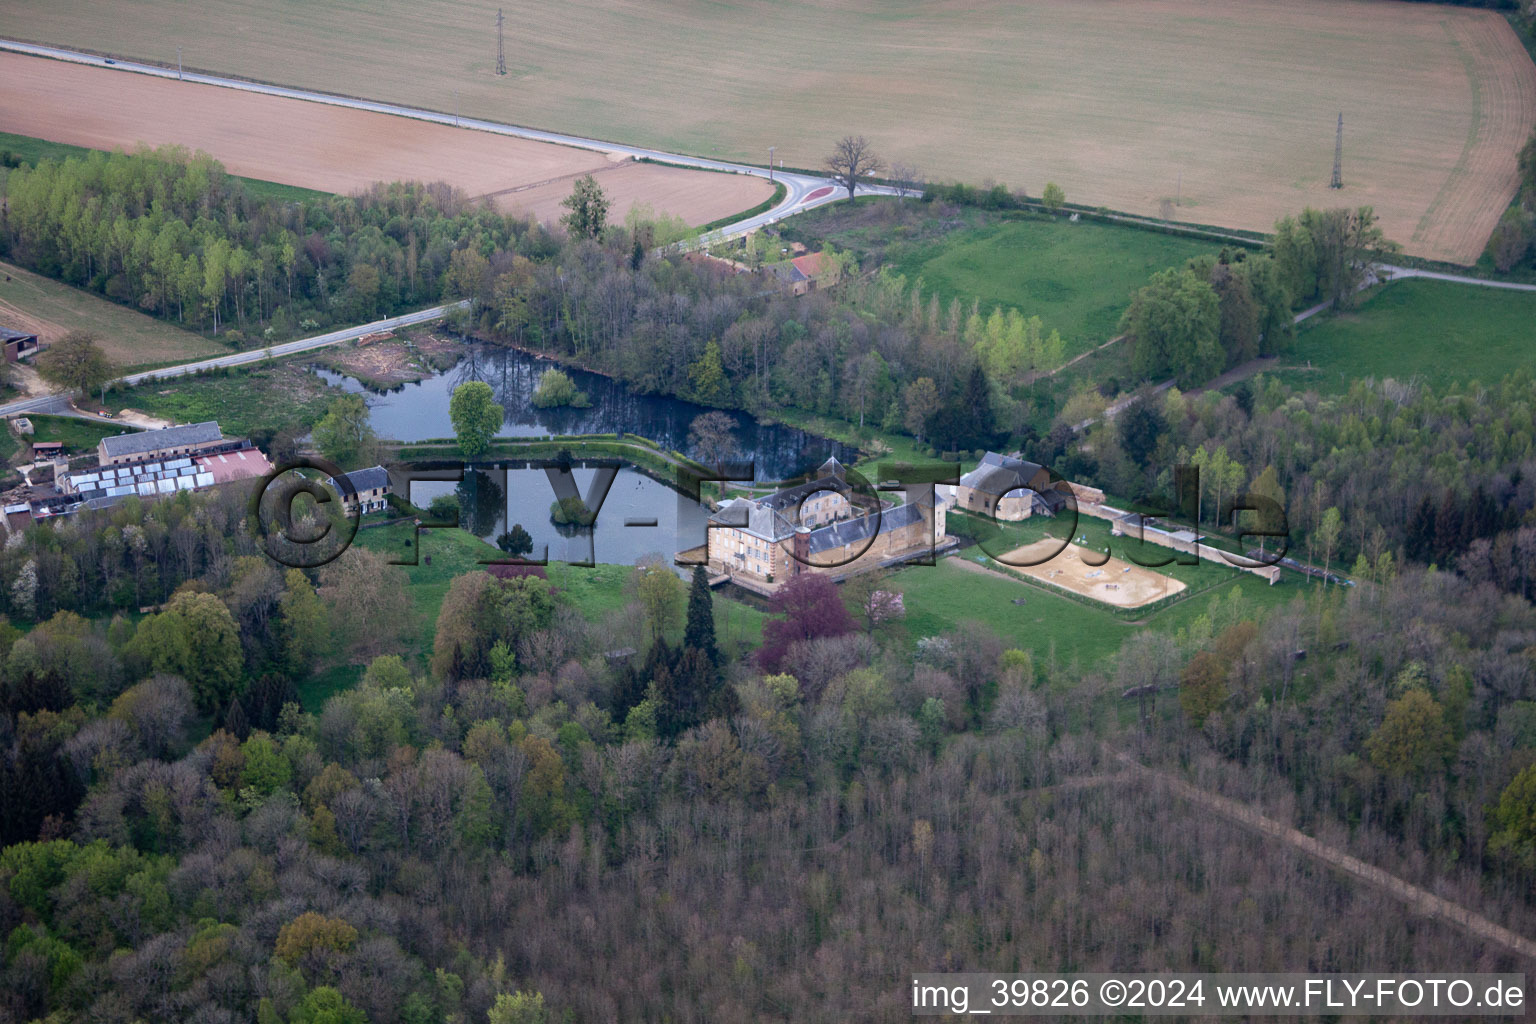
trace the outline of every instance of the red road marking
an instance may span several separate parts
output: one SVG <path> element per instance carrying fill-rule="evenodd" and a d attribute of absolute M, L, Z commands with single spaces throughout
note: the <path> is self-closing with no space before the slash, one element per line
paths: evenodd
<path fill-rule="evenodd" d="M 831 194 L 834 190 L 834 186 L 821 186 L 809 193 L 802 199 L 801 204 L 802 205 L 821 198 Z"/>

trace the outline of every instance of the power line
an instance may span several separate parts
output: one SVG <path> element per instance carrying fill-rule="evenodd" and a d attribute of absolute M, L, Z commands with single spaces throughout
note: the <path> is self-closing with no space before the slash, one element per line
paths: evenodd
<path fill-rule="evenodd" d="M 1341 111 L 1338 117 L 1335 154 L 1330 188 L 1339 189 L 1343 188 L 1342 174 L 1343 116 Z"/>
<path fill-rule="evenodd" d="M 507 74 L 505 60 L 503 38 L 503 13 L 501 8 L 498 8 L 497 23 L 497 37 L 498 49 L 496 74 L 503 75 Z"/>

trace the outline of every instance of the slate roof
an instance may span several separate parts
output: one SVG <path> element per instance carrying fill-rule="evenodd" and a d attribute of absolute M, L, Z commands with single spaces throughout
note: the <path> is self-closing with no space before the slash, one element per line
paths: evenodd
<path fill-rule="evenodd" d="M 783 513 L 787 510 L 793 510 L 807 497 L 821 491 L 840 493 L 852 503 L 855 497 L 849 493 L 845 478 L 846 470 L 834 456 L 821 465 L 817 479 L 775 492 L 760 499 L 736 498 L 723 503 L 709 521 L 742 529 L 756 536 L 775 542 L 788 538 L 796 532 L 796 523 Z M 741 526 L 741 508 L 747 509 L 747 524 Z"/>
<path fill-rule="evenodd" d="M 0 344 L 16 341 L 29 340 L 35 341 L 37 336 L 34 333 L 20 332 L 0 325 Z"/>
<path fill-rule="evenodd" d="M 794 534 L 796 526 L 779 511 L 745 498 L 736 498 L 722 504 L 719 510 L 709 518 L 711 522 L 740 529 L 771 542 L 780 541 Z M 741 508 L 746 508 L 747 521 L 745 526 L 741 525 Z"/>
<path fill-rule="evenodd" d="M 842 478 L 835 476 L 823 476 L 814 480 L 776 492 L 758 500 L 757 504 L 780 512 L 797 507 L 802 500 L 818 492 L 825 491 L 840 493 L 847 497 L 847 484 Z"/>
<path fill-rule="evenodd" d="M 101 440 L 102 449 L 108 457 L 114 458 L 145 454 L 151 452 L 219 441 L 224 438 L 216 420 L 149 431 L 105 437 Z"/>
<path fill-rule="evenodd" d="M 1030 482 L 1043 468 L 1038 464 L 1008 457 L 989 451 L 984 455 L 977 468 L 961 477 L 960 486 L 965 487 L 998 497 L 1018 488 L 1027 488 Z"/>
<path fill-rule="evenodd" d="M 766 269 L 776 277 L 785 282 L 791 284 L 805 282 L 811 279 L 792 261 L 769 264 Z"/>
<path fill-rule="evenodd" d="M 811 555 L 857 543 L 862 543 L 876 536 L 911 525 L 923 518 L 921 510 L 916 503 L 909 502 L 884 510 L 880 516 L 867 515 L 831 524 L 811 531 L 808 538 L 808 550 Z"/>
<path fill-rule="evenodd" d="M 377 489 L 387 489 L 391 486 L 388 471 L 383 467 L 378 465 L 342 474 L 350 485 L 354 494 Z M 339 494 L 348 495 L 347 487 L 335 478 L 328 478 L 328 482 Z"/>

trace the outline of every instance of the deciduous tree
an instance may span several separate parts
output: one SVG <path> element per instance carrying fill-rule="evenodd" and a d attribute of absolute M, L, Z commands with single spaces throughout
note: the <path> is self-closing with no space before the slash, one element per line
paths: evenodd
<path fill-rule="evenodd" d="M 115 376 L 115 370 L 99 345 L 97 336 L 88 332 L 75 330 L 67 333 L 41 353 L 37 359 L 38 372 L 46 380 L 61 387 L 82 392 L 87 395 L 94 393 Z"/>
<path fill-rule="evenodd" d="M 1453 750 L 1453 738 L 1440 704 L 1423 688 L 1415 687 L 1387 704 L 1386 714 L 1381 724 L 1365 743 L 1372 765 L 1390 778 L 1398 779 L 1419 776 L 1443 769 Z"/>
<path fill-rule="evenodd" d="M 198 709 L 206 715 L 221 710 L 238 691 L 242 672 L 241 647 L 237 627 L 226 605 L 211 593 L 181 592 L 174 597 L 163 612 L 150 616 L 141 622 L 130 645 L 130 651 L 157 671 L 179 676 L 190 685 Z"/>
<path fill-rule="evenodd" d="M 450 401 L 450 415 L 461 451 L 467 456 L 475 457 L 489 450 L 491 440 L 502 425 L 504 418 L 504 408 L 495 402 L 491 386 L 482 381 L 469 381 L 456 387 Z"/>
<path fill-rule="evenodd" d="M 825 166 L 831 177 L 841 186 L 846 189 L 849 200 L 853 199 L 857 188 L 866 178 L 883 170 L 883 163 L 863 136 L 845 136 L 836 145 L 832 154 L 825 159 Z"/>
<path fill-rule="evenodd" d="M 711 411 L 694 418 L 690 426 L 688 442 L 690 448 L 703 463 L 719 465 L 737 453 L 737 443 L 734 432 L 738 424 L 735 418 L 725 412 Z"/>
<path fill-rule="evenodd" d="M 374 465 L 378 462 L 378 438 L 371 426 L 371 413 L 361 395 L 345 395 L 332 400 L 324 416 L 315 424 L 312 435 L 316 447 L 325 458 L 348 470 L 359 469 Z"/>
<path fill-rule="evenodd" d="M 771 610 L 782 618 L 768 619 L 763 628 L 763 644 L 758 653 L 758 662 L 765 671 L 777 672 L 793 644 L 813 639 L 838 636 L 852 632 L 857 628 L 830 578 L 822 573 L 806 571 L 792 577 L 778 589 L 770 601 Z"/>

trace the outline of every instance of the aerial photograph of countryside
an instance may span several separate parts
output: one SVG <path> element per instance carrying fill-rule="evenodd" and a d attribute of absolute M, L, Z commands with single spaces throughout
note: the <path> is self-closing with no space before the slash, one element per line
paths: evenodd
<path fill-rule="evenodd" d="M 1089 1022 L 1527 1020 L 1536 972 L 1536 0 L 464 0 L 0 0 L 0 1024 L 820 1024 L 998 1016 Z"/>

